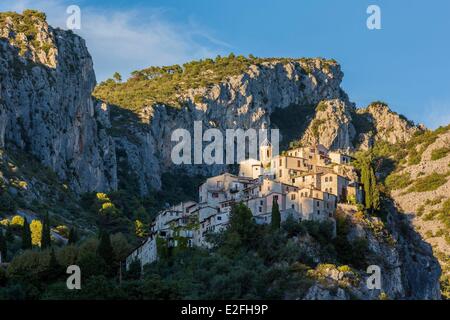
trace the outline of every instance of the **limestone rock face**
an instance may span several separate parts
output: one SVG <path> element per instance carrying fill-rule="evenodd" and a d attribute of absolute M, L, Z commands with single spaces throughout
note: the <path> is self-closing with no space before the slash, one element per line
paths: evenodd
<path fill-rule="evenodd" d="M 337 99 L 333 100 L 322 101 L 318 106 L 316 114 L 309 126 L 301 141 L 302 145 L 309 145 L 319 143 L 330 149 L 341 149 L 339 150 L 353 149 L 353 145 L 352 142 L 356 134 L 356 132 L 352 122 L 351 112 L 353 108 L 348 102 Z"/>
<path fill-rule="evenodd" d="M 303 298 L 309 300 L 340 300 L 354 298 L 364 300 L 373 300 L 380 299 L 383 294 L 390 299 L 409 299 L 416 300 L 441 298 L 439 280 L 441 269 L 437 260 L 433 255 L 431 248 L 405 221 L 402 213 L 399 213 L 394 203 L 386 202 L 387 222 L 383 223 L 379 218 L 366 216 L 363 218 L 355 216 L 356 208 L 350 209 L 353 206 L 339 205 L 338 213 L 341 217 L 345 216 L 350 221 L 349 225 L 350 231 L 347 237 L 350 242 L 359 239 L 367 240 L 368 250 L 365 265 L 379 266 L 380 270 L 381 289 L 368 288 L 367 281 L 372 274 L 366 273 L 364 269 L 358 270 L 347 268 L 343 269 L 331 264 L 320 264 L 311 274 L 312 278 L 318 279 Z"/>
<path fill-rule="evenodd" d="M 356 110 L 357 114 L 355 117 L 358 117 L 369 124 L 370 128 L 365 128 L 360 132 L 359 141 L 361 144 L 362 149 L 367 149 L 373 146 L 376 141 L 380 141 L 387 142 L 391 144 L 395 144 L 409 141 L 416 132 L 423 131 L 423 127 L 414 125 L 413 123 L 402 116 L 390 110 L 388 106 L 382 103 L 374 103 L 366 108 Z"/>
<path fill-rule="evenodd" d="M 284 108 L 294 105 L 314 105 L 323 100 L 332 99 L 349 100 L 340 87 L 343 75 L 337 63 L 315 59 L 309 59 L 304 61 L 277 61 L 265 62 L 260 65 L 253 65 L 244 73 L 207 88 L 190 89 L 179 96 L 177 100 L 185 102 L 181 110 L 159 104 L 142 108 L 138 119 L 128 121 L 121 129 L 128 134 L 115 137 L 116 145 L 126 154 L 123 158 L 134 171 L 142 192 L 146 193 L 152 187 L 160 188 L 160 177 L 162 172 L 175 169 L 182 169 L 186 172 L 207 175 L 218 174 L 227 169 L 226 165 L 174 165 L 171 158 L 172 149 L 178 142 L 171 142 L 172 134 L 176 129 L 186 129 L 194 139 L 194 122 L 200 122 L 204 131 L 211 128 L 220 130 L 225 137 L 226 129 L 260 129 L 264 126 L 271 127 L 270 115 L 276 108 Z M 112 121 L 117 123 L 123 115 L 112 116 Z M 202 97 L 199 102 L 195 97 Z M 204 143 L 204 147 L 209 143 Z"/>
<path fill-rule="evenodd" d="M 17 148 L 33 155 L 45 165 L 53 169 L 63 181 L 67 181 L 76 192 L 113 189 L 117 187 L 115 151 L 113 141 L 97 121 L 103 111 L 90 95 L 96 83 L 92 60 L 87 50 L 84 40 L 70 32 L 54 29 L 38 17 L 33 17 L 35 33 L 33 41 L 19 31 L 18 24 L 23 22 L 7 18 L 5 23 L 0 29 L 0 148 Z"/>

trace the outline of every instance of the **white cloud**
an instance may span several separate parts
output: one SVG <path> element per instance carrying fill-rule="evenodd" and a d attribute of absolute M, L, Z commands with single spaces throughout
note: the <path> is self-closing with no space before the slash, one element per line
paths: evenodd
<path fill-rule="evenodd" d="M 228 45 L 214 38 L 211 33 L 200 26 L 195 21 L 189 20 L 183 23 L 170 21 L 165 18 L 165 12 L 162 8 L 144 9 L 132 9 L 124 11 L 101 10 L 86 4 L 81 6 L 81 29 L 75 32 L 81 35 L 86 41 L 90 52 L 93 57 L 97 77 L 99 81 L 111 76 L 115 71 L 119 71 L 126 78 L 131 71 L 154 65 L 166 65 L 177 64 L 200 58 L 211 57 L 225 52 Z M 51 25 L 65 28 L 67 16 L 66 9 L 72 2 L 64 0 L 14 0 L 0 3 L 0 11 L 21 11 L 26 8 L 34 8 L 45 12 Z"/>

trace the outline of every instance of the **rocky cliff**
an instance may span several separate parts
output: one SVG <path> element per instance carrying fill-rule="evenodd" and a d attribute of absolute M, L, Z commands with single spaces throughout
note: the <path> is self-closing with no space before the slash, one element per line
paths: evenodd
<path fill-rule="evenodd" d="M 177 128 L 193 132 L 194 121 L 201 121 L 204 130 L 214 128 L 221 130 L 271 127 L 280 129 L 284 148 L 290 143 L 301 144 L 321 143 L 330 148 L 347 150 L 368 149 L 378 142 L 388 144 L 404 144 L 425 130 L 390 110 L 384 103 L 374 103 L 364 109 L 357 109 L 340 86 L 343 76 L 340 66 L 334 60 L 316 59 L 266 59 L 235 57 L 221 58 L 165 68 L 151 68 L 137 72 L 125 83 L 110 80 L 98 85 L 92 98 L 96 83 L 92 60 L 83 39 L 72 33 L 50 27 L 42 13 L 28 10 L 21 15 L 13 13 L 0 13 L 0 146 L 1 182 L 11 185 L 10 192 L 21 189 L 31 194 L 30 200 L 44 202 L 46 196 L 56 192 L 56 187 L 48 185 L 47 167 L 54 172 L 60 183 L 57 194 L 60 202 L 65 202 L 66 184 L 77 194 L 90 191 L 111 191 L 135 183 L 137 192 L 143 195 L 161 187 L 161 173 L 176 169 L 171 160 L 172 134 Z M 386 232 L 375 227 L 382 222 L 367 217 L 360 221 L 353 221 L 353 234 L 368 238 L 373 261 L 382 265 L 386 275 L 385 293 L 393 298 L 439 299 L 439 269 L 429 247 L 410 229 L 406 227 L 394 204 L 389 209 Z M 443 183 L 429 193 L 405 193 L 406 183 L 392 194 L 406 212 L 446 210 L 446 204 L 440 205 L 449 194 L 446 167 L 448 160 L 448 134 L 430 142 L 426 140 L 412 148 L 408 157 L 413 159 L 413 167 L 399 167 L 396 177 L 418 180 L 432 175 Z M 359 284 L 353 283 L 350 291 L 334 291 L 344 277 L 325 267 L 331 283 L 329 289 L 319 283 L 310 290 L 308 298 L 333 297 L 334 292 L 343 297 L 375 298 Z M 215 174 L 226 169 L 226 165 L 180 167 L 187 173 Z M 37 160 L 41 165 L 39 178 L 32 178 L 24 163 Z M 27 154 L 20 162 L 15 162 L 8 154 Z M 430 200 L 429 208 L 417 207 L 426 199 Z M 15 181 L 10 177 L 18 172 L 21 176 Z M 438 232 L 436 228 L 426 225 L 424 229 Z M 439 150 L 439 155 L 433 155 L 433 150 Z"/>
<path fill-rule="evenodd" d="M 84 40 L 70 32 L 52 28 L 46 23 L 44 14 L 26 10 L 23 15 L 13 14 L 0 14 L 0 147 L 8 149 L 16 148 L 33 155 L 46 166 L 52 168 L 58 175 L 62 181 L 67 181 L 73 189 L 79 192 L 98 190 L 109 190 L 117 187 L 116 168 L 116 158 L 113 140 L 98 125 L 99 110 L 91 94 L 96 84 L 92 61 L 85 44 Z"/>
<path fill-rule="evenodd" d="M 347 237 L 349 241 L 357 241 L 357 239 L 367 239 L 368 250 L 364 263 L 366 267 L 370 265 L 380 267 L 381 289 L 372 290 L 367 288 L 367 280 L 372 273 L 368 273 L 367 270 L 358 270 L 326 264 L 319 264 L 311 274 L 317 281 L 307 292 L 305 299 L 312 300 L 321 300 L 376 299 L 439 299 L 441 295 L 438 281 L 441 271 L 439 264 L 433 255 L 432 249 L 410 226 L 406 218 L 389 199 L 385 199 L 383 206 L 387 214 L 386 221 L 365 215 L 348 205 L 340 205 L 337 212 L 338 220 L 346 219 L 349 227 Z"/>

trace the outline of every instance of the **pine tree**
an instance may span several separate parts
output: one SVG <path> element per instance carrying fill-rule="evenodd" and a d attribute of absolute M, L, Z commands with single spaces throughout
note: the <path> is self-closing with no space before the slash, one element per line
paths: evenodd
<path fill-rule="evenodd" d="M 278 201 L 274 198 L 273 197 L 272 212 L 271 211 L 272 216 L 271 225 L 273 230 L 278 230 L 280 229 L 281 221 L 281 216 L 279 208 Z"/>
<path fill-rule="evenodd" d="M 31 249 L 32 247 L 31 231 L 27 219 L 24 219 L 24 224 L 22 230 L 22 249 L 25 250 Z"/>
<path fill-rule="evenodd" d="M 43 226 L 42 228 L 41 247 L 43 249 L 45 249 L 51 246 L 51 238 L 50 229 L 49 218 L 48 213 L 47 213 L 44 218 Z"/>
<path fill-rule="evenodd" d="M 78 237 L 76 229 L 73 227 L 72 227 L 69 232 L 68 243 L 70 245 L 74 244 L 78 241 Z"/>

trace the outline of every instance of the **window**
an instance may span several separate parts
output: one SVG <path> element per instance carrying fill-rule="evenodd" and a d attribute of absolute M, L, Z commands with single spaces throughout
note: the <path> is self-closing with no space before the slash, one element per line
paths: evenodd
<path fill-rule="evenodd" d="M 223 219 L 221 218 L 223 217 L 219 216 L 218 215 L 217 220 L 221 221 Z"/>
<path fill-rule="evenodd" d="M 218 193 L 212 193 L 212 197 L 214 198 L 218 198 L 219 197 Z"/>
<path fill-rule="evenodd" d="M 292 204 L 291 208 L 292 206 L 292 209 L 295 209 L 295 204 Z"/>
<path fill-rule="evenodd" d="M 319 201 L 316 202 L 318 207 L 319 205 L 320 207 L 320 202 Z"/>
<path fill-rule="evenodd" d="M 328 177 L 325 177 L 325 182 L 328 182 Z"/>
<path fill-rule="evenodd" d="M 333 178 L 331 177 L 329 177 L 329 182 L 332 182 L 333 180 Z"/>
<path fill-rule="evenodd" d="M 320 215 L 320 210 L 319 211 L 318 209 L 317 214 Z"/>
<path fill-rule="evenodd" d="M 282 166 L 282 159 L 279 160 L 279 165 Z"/>
<path fill-rule="evenodd" d="M 260 214 L 262 211 L 262 207 L 258 207 L 260 208 L 258 209 Z"/>
<path fill-rule="evenodd" d="M 332 193 L 332 191 L 333 193 L 332 188 L 328 189 L 331 190 L 328 192 Z"/>
<path fill-rule="evenodd" d="M 300 167 L 301 167 L 301 162 L 299 159 L 297 162 L 297 166 Z"/>
<path fill-rule="evenodd" d="M 264 202 L 263 200 L 260 200 L 260 205 L 263 206 Z"/>
<path fill-rule="evenodd" d="M 296 199 L 296 195 L 294 194 L 291 195 L 291 200 L 295 200 Z"/>
<path fill-rule="evenodd" d="M 279 176 L 281 179 L 282 175 L 282 170 L 279 170 Z"/>

